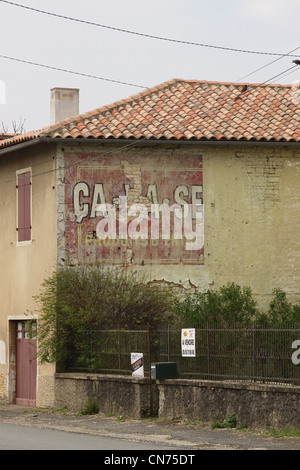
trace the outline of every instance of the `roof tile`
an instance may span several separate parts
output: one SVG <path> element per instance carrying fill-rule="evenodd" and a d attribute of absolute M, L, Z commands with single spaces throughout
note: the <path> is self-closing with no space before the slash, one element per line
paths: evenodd
<path fill-rule="evenodd" d="M 241 92 L 244 83 L 241 84 L 174 79 L 161 84 L 109 105 L 98 108 L 84 114 L 27 134 L 15 136 L 0 141 L 0 149 L 39 138 L 64 138 L 119 139 L 123 138 L 146 139 L 189 140 L 272 141 L 300 142 L 300 105 L 293 101 L 291 85 L 273 85 L 247 84 L 248 88 L 246 92 Z"/>

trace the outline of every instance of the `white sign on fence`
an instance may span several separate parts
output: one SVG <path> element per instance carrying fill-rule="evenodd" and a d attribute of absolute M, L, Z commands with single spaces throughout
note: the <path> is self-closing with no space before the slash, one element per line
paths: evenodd
<path fill-rule="evenodd" d="M 195 330 L 196 329 L 193 328 L 189 329 L 182 329 L 181 332 L 181 345 L 182 357 L 196 357 L 195 338 Z"/>
<path fill-rule="evenodd" d="M 143 353 L 131 353 L 131 364 L 132 376 L 135 377 L 144 377 L 144 364 Z"/>

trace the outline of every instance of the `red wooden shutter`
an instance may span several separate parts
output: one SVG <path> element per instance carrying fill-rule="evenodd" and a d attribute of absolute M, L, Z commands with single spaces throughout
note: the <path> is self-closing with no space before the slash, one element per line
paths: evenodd
<path fill-rule="evenodd" d="M 31 240 L 31 176 L 30 172 L 26 172 L 18 175 L 18 229 L 18 240 L 19 242 Z"/>

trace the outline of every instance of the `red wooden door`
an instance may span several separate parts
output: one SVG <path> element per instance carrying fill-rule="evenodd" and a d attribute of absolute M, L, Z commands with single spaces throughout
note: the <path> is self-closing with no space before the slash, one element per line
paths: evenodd
<path fill-rule="evenodd" d="M 29 334 L 35 326 L 35 323 L 23 321 L 17 322 L 16 341 L 16 404 L 26 406 L 36 406 L 36 382 L 37 372 L 36 349 L 36 339 L 33 334 Z"/>

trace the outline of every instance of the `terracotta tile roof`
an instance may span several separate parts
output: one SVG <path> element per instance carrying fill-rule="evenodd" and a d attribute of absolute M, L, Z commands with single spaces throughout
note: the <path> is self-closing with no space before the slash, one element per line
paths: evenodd
<path fill-rule="evenodd" d="M 248 89 L 242 93 L 243 84 L 174 79 L 108 106 L 104 106 L 89 112 L 45 128 L 9 139 L 0 142 L 0 149 L 23 142 L 40 138 L 71 138 L 108 139 L 167 139 L 189 141 L 193 140 L 224 141 L 269 141 L 300 142 L 300 97 L 294 97 L 292 85 L 273 85 L 247 84 Z"/>
<path fill-rule="evenodd" d="M 0 135 L 0 140 L 3 140 L 12 138 L 16 135 L 14 134 L 3 133 L 1 134 Z"/>

